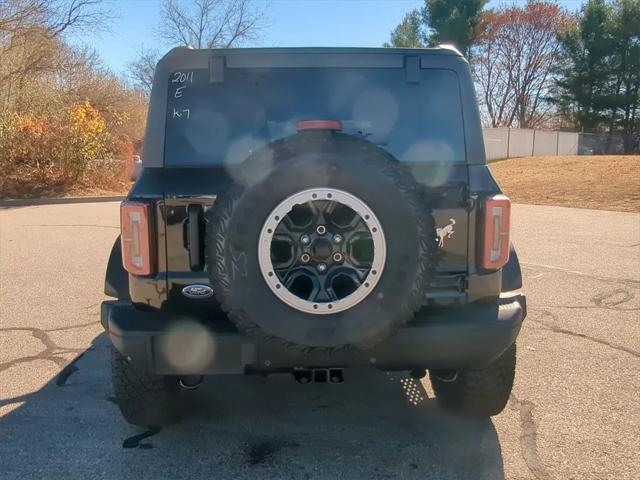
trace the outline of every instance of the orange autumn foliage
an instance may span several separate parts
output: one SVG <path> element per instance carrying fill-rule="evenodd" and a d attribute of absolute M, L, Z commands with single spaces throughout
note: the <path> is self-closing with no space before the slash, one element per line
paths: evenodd
<path fill-rule="evenodd" d="M 0 164 L 3 174 L 0 178 L 0 197 L 56 195 L 84 188 L 96 188 L 112 191 L 125 191 L 128 187 L 132 169 L 133 142 L 125 135 L 116 133 L 117 123 L 126 119 L 126 112 L 110 112 L 106 116 L 88 101 L 71 104 L 65 111 L 47 115 L 15 114 L 3 118 L 0 122 Z"/>

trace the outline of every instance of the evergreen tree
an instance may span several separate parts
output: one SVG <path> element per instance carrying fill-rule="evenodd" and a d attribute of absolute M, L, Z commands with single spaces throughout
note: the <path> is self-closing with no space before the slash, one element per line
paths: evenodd
<path fill-rule="evenodd" d="M 425 5 L 422 11 L 424 22 L 431 32 L 427 39 L 433 45 L 445 43 L 455 45 L 465 56 L 470 56 L 472 47 L 476 41 L 479 17 L 486 3 L 486 0 L 425 0 Z"/>
<path fill-rule="evenodd" d="M 616 127 L 628 136 L 639 131 L 640 87 L 640 0 L 619 0 L 613 4 L 612 30 L 614 45 L 612 53 L 612 67 L 611 71 L 613 78 L 610 106 L 609 130 L 613 131 Z"/>
<path fill-rule="evenodd" d="M 427 45 L 452 44 L 468 57 L 471 53 L 471 48 L 474 44 L 478 34 L 478 26 L 479 18 L 487 0 L 425 0 L 422 10 L 414 10 L 406 14 L 403 20 L 391 33 L 390 41 L 384 44 L 385 47 L 422 47 Z"/>
<path fill-rule="evenodd" d="M 640 59 L 640 0 L 618 0 L 610 4 L 602 0 L 589 0 L 582 8 L 575 27 L 560 35 L 563 55 L 560 66 L 555 99 L 559 106 L 561 113 L 579 128 L 592 131 L 605 130 L 611 133 L 618 131 L 631 135 L 638 132 L 639 115 Z"/>
<path fill-rule="evenodd" d="M 383 46 L 388 47 L 415 48 L 420 48 L 425 46 L 424 39 L 425 39 L 425 35 L 423 31 L 422 19 L 420 11 L 416 9 L 406 14 L 403 20 L 391 33 L 390 42 L 386 42 Z"/>

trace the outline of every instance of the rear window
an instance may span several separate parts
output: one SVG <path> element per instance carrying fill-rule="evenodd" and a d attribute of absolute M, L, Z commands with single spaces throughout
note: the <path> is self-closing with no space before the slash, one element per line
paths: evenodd
<path fill-rule="evenodd" d="M 170 78 L 165 145 L 165 165 L 170 166 L 200 166 L 216 164 L 237 164 L 269 142 L 295 134 L 297 123 L 304 119 L 341 120 L 344 132 L 361 137 L 384 148 L 401 161 L 420 162 L 465 162 L 462 114 L 457 75 L 451 70 L 422 69 L 420 83 L 406 83 L 405 69 L 377 68 L 262 68 L 246 69 L 234 68 L 225 70 L 223 83 L 210 83 L 208 69 L 173 72 Z"/>

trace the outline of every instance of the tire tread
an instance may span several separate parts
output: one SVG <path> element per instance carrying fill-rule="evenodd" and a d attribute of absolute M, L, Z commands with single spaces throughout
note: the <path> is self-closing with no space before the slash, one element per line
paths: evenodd
<path fill-rule="evenodd" d="M 435 224 L 430 205 L 422 190 L 410 173 L 388 154 L 370 155 L 371 144 L 364 142 L 356 144 L 371 169 L 376 170 L 387 178 L 400 190 L 414 212 L 418 229 L 418 240 L 422 251 L 414 281 L 409 293 L 389 329 L 368 340 L 365 345 L 356 345 L 348 344 L 335 347 L 313 347 L 294 343 L 274 336 L 263 330 L 257 323 L 252 320 L 242 306 L 232 304 L 231 280 L 226 264 L 225 239 L 236 205 L 242 198 L 246 190 L 245 186 L 239 183 L 233 183 L 226 192 L 217 199 L 215 205 L 207 214 L 208 229 L 205 238 L 205 251 L 207 255 L 207 266 L 215 296 L 223 310 L 231 321 L 241 330 L 249 333 L 267 342 L 276 340 L 291 349 L 304 352 L 317 351 L 328 353 L 356 348 L 368 348 L 390 337 L 400 328 L 405 325 L 424 304 L 424 296 L 427 290 L 437 262 L 437 246 Z M 291 153 L 287 150 L 287 141 L 274 142 L 274 158 L 285 157 Z"/>
<path fill-rule="evenodd" d="M 515 375 L 516 359 L 516 344 L 514 343 L 499 357 L 484 369 L 459 372 L 456 380 L 452 382 L 445 382 L 439 379 L 435 373 L 430 370 L 430 378 L 438 403 L 447 409 L 466 416 L 480 418 L 487 417 L 499 414 L 505 407 L 512 389 Z"/>
<path fill-rule="evenodd" d="M 163 376 L 147 374 L 138 371 L 128 362 L 124 356 L 113 347 L 111 347 L 111 361 L 113 389 L 117 403 L 123 416 L 127 422 L 135 425 L 158 426 L 169 424 L 175 419 L 175 408 L 174 399 L 177 382 L 174 382 Z"/>

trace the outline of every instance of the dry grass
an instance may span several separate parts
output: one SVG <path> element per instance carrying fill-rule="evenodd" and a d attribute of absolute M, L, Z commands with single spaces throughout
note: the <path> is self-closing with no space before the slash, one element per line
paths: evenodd
<path fill-rule="evenodd" d="M 514 202 L 522 203 L 632 212 L 640 212 L 640 154 L 627 156 L 565 156 L 525 157 L 509 159 L 490 164 L 490 168 L 503 190 Z"/>
<path fill-rule="evenodd" d="M 130 179 L 133 166 L 132 161 L 115 160 L 110 162 L 93 164 L 80 175 L 72 175 L 62 169 L 51 168 L 38 170 L 26 168 L 18 169 L 0 178 L 0 199 L 13 198 L 56 198 L 60 197 L 125 195 L 129 190 L 132 184 Z"/>

